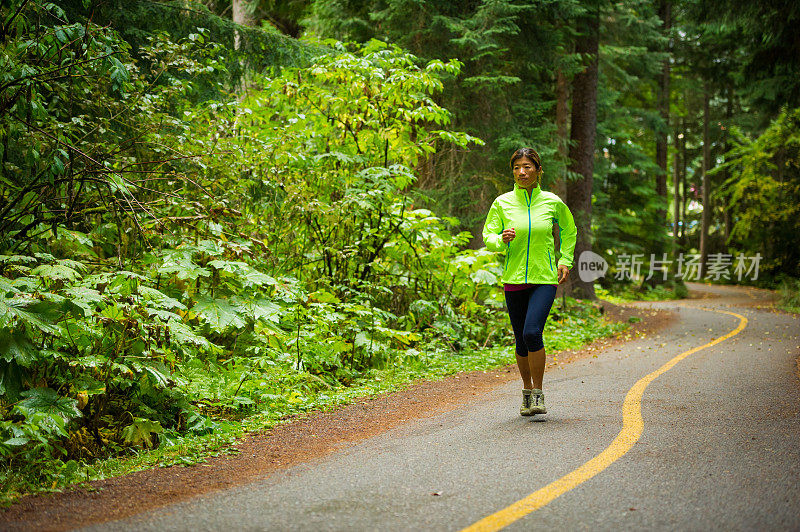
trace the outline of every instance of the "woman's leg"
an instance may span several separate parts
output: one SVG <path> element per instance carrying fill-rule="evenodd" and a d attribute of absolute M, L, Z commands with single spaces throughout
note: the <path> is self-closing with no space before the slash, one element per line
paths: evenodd
<path fill-rule="evenodd" d="M 523 338 L 528 352 L 529 372 L 531 377 L 533 389 L 542 389 L 544 371 L 546 359 L 542 335 L 545 324 L 554 300 L 556 289 L 556 285 L 538 285 L 533 288 L 528 301 L 528 305 L 523 330 Z"/>
<path fill-rule="evenodd" d="M 516 353 L 516 360 L 518 367 L 523 383 L 523 389 L 528 390 L 532 390 L 534 386 L 532 381 L 531 366 L 529 362 L 529 356 L 523 357 Z"/>
<path fill-rule="evenodd" d="M 544 348 L 533 352 L 529 352 L 528 360 L 529 364 L 529 373 L 531 377 L 532 385 L 532 389 L 537 389 L 541 390 L 543 385 L 543 377 L 546 359 L 545 349 Z"/>
<path fill-rule="evenodd" d="M 532 385 L 530 367 L 528 360 L 528 350 L 524 340 L 523 335 L 526 317 L 528 310 L 528 302 L 532 289 L 525 290 L 505 292 L 506 302 L 510 320 L 515 338 L 515 351 L 517 363 L 523 383 L 523 388 L 528 390 L 532 389 Z"/>

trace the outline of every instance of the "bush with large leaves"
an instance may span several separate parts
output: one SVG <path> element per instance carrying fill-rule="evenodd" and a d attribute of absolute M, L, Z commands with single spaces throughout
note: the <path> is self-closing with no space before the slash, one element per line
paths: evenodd
<path fill-rule="evenodd" d="M 5 24 L 0 126 L 2 169 L 0 204 L 0 453 L 8 464 L 42 464 L 74 459 L 85 460 L 134 447 L 156 446 L 186 432 L 213 432 L 217 418 L 260 413 L 274 419 L 309 404 L 305 397 L 331 387 L 350 384 L 373 371 L 435 350 L 456 353 L 489 340 L 485 330 L 497 305 L 489 286 L 497 281 L 498 267 L 493 255 L 463 249 L 468 236 L 450 231 L 455 224 L 414 206 L 419 199 L 409 191 L 419 161 L 443 140 L 462 150 L 479 140 L 447 129 L 451 115 L 433 101 L 443 75 L 456 75 L 458 62 L 421 62 L 400 50 L 375 41 L 354 50 L 334 42 L 310 67 L 287 69 L 272 78 L 254 74 L 247 96 L 197 103 L 196 84 L 217 83 L 216 95 L 225 94 L 215 48 L 202 29 L 177 43 L 155 32 L 133 59 L 128 45 L 110 27 L 71 23 L 55 4 L 19 1 L 2 11 Z M 66 461 L 58 474 L 62 480 L 75 470 L 75 462 Z"/>

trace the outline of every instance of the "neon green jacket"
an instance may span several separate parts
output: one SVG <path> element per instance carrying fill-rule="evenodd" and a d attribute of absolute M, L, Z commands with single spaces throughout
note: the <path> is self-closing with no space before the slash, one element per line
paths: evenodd
<path fill-rule="evenodd" d="M 489 210 L 482 234 L 487 249 L 497 252 L 505 251 L 506 257 L 502 282 L 512 284 L 557 284 L 557 265 L 563 265 L 572 268 L 577 231 L 572 214 L 562 200 L 555 194 L 542 190 L 538 187 L 533 188 L 530 198 L 525 190 L 515 184 L 514 190 L 497 197 Z M 556 266 L 555 262 L 554 241 L 552 231 L 554 221 L 560 226 L 560 246 L 561 256 Z M 514 228 L 516 233 L 514 240 L 507 244 L 502 243 L 502 231 L 507 228 Z"/>

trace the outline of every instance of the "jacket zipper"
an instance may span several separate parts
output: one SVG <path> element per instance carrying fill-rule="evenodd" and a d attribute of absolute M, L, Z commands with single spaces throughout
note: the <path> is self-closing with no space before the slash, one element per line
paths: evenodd
<path fill-rule="evenodd" d="M 525 283 L 528 284 L 528 270 L 529 252 L 530 244 L 531 224 L 530 207 L 531 203 L 531 199 L 528 195 L 528 191 L 523 188 L 523 192 L 525 195 L 528 213 L 528 234 L 526 252 L 526 260 L 525 279 Z"/>
<path fill-rule="evenodd" d="M 551 270 L 551 272 L 553 271 L 552 260 L 551 261 L 551 256 L 548 249 L 548 259 Z"/>

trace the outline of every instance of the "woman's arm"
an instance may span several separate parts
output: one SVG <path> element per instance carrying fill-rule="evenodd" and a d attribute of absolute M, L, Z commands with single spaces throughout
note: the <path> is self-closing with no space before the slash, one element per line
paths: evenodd
<path fill-rule="evenodd" d="M 498 252 L 504 250 L 504 245 L 502 241 L 502 233 L 504 226 L 501 215 L 501 211 L 496 199 L 491 206 L 485 222 L 482 234 L 483 240 L 487 248 L 491 251 Z"/>
<path fill-rule="evenodd" d="M 558 202 L 556 209 L 556 220 L 560 229 L 560 238 L 561 242 L 560 247 L 561 256 L 558 262 L 559 266 L 564 266 L 571 268 L 574 262 L 574 251 L 576 243 L 577 229 L 572 214 L 564 202 Z"/>

